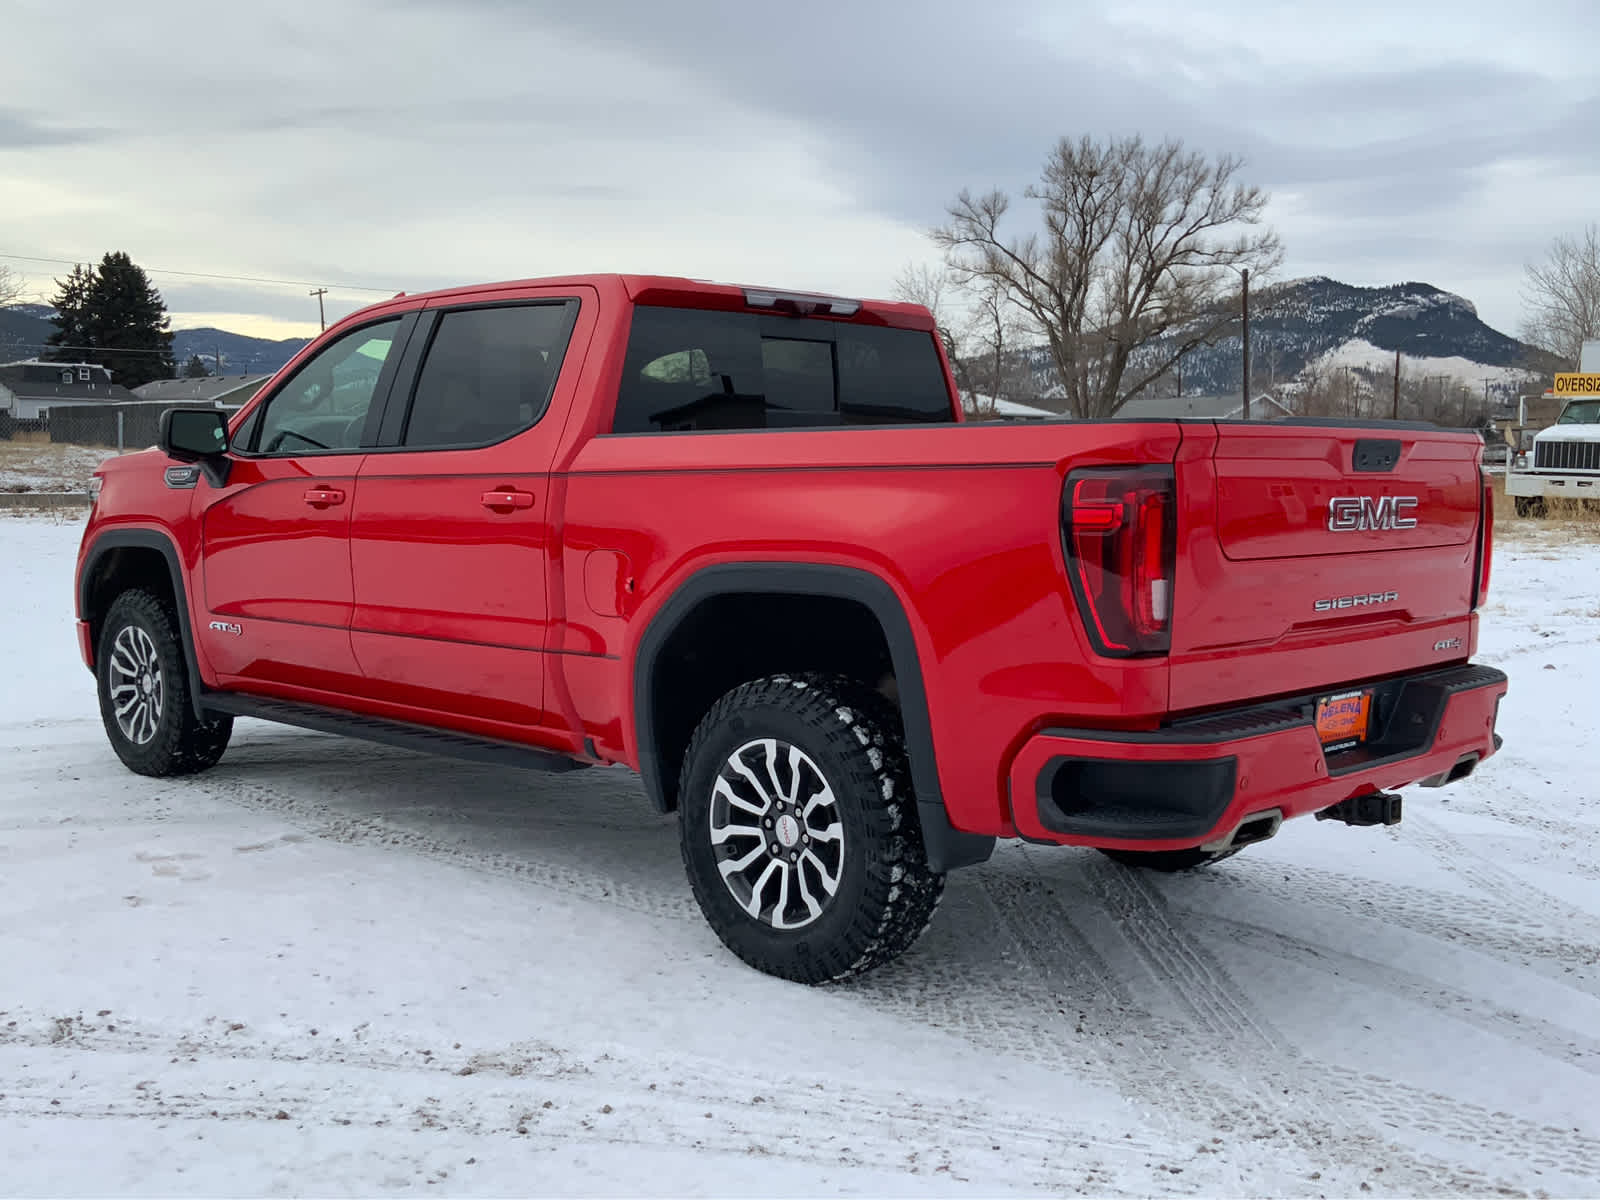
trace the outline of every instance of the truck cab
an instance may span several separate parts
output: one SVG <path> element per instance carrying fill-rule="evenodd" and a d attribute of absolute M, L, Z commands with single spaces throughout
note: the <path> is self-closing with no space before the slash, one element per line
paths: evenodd
<path fill-rule="evenodd" d="M 1539 431 L 1517 449 L 1508 466 L 1506 490 L 1514 499 L 1518 516 L 1545 516 L 1550 498 L 1600 503 L 1600 340 L 1584 343 L 1578 373 L 1556 375 L 1554 392 L 1566 400 L 1554 425 Z"/>

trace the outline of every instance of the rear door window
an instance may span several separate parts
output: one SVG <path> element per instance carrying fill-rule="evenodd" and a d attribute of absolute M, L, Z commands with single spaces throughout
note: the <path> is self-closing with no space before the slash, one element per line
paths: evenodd
<path fill-rule="evenodd" d="M 446 311 L 439 316 L 412 395 L 401 444 L 414 449 L 481 446 L 496 443 L 532 427 L 543 416 L 562 363 L 577 307 L 576 301 L 556 301 Z"/>
<path fill-rule="evenodd" d="M 624 433 L 953 422 L 953 406 L 932 333 L 827 320 L 748 313 L 642 306 L 635 309 L 612 432 Z"/>

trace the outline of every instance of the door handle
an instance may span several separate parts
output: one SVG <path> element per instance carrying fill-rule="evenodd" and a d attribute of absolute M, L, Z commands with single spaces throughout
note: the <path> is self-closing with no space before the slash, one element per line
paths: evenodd
<path fill-rule="evenodd" d="M 480 499 L 483 506 L 492 510 L 507 509 L 527 509 L 532 507 L 535 499 L 531 493 L 515 490 L 494 490 L 483 492 Z"/>
<path fill-rule="evenodd" d="M 345 491 L 335 488 L 314 487 L 305 492 L 303 498 L 306 504 L 320 508 L 343 504 L 346 498 Z"/>

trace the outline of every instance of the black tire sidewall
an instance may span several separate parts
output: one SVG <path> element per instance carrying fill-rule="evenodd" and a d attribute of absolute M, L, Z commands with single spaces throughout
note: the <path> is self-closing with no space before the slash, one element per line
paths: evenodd
<path fill-rule="evenodd" d="M 740 957 L 763 971 L 811 983 L 847 973 L 877 930 L 872 914 L 886 903 L 886 897 L 872 895 L 888 877 L 894 857 L 885 841 L 894 837 L 882 810 L 878 771 L 853 731 L 864 716 L 858 712 L 856 725 L 840 720 L 835 731 L 774 702 L 758 702 L 725 714 L 694 748 L 680 791 L 680 834 L 685 863 L 700 906 L 719 937 Z M 753 740 L 771 737 L 798 747 L 814 761 L 833 791 L 844 830 L 845 850 L 840 886 L 818 919 L 796 931 L 777 930 L 746 913 L 723 883 L 710 833 L 711 794 L 717 775 L 735 750 Z M 892 802 L 911 803 L 907 793 Z"/>

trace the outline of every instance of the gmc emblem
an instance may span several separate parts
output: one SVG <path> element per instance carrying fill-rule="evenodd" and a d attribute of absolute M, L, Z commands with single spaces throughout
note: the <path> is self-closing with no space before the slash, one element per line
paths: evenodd
<path fill-rule="evenodd" d="M 1383 531 L 1415 528 L 1418 522 L 1414 516 L 1402 515 L 1419 506 L 1417 497 L 1340 497 L 1330 500 L 1327 528 L 1334 532 L 1365 531 Z"/>

